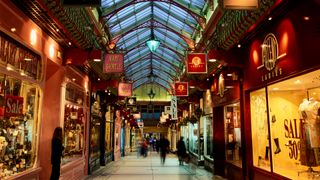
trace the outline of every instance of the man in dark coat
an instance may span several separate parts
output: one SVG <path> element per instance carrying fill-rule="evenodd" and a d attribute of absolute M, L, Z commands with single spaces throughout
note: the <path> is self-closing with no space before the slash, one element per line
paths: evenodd
<path fill-rule="evenodd" d="M 159 141 L 159 148 L 160 152 L 161 164 L 164 164 L 165 163 L 166 155 L 169 150 L 169 142 L 162 134 Z"/>
<path fill-rule="evenodd" d="M 183 140 L 183 137 L 181 137 L 177 144 L 177 153 L 179 161 L 179 165 L 183 165 L 183 161 L 186 156 L 186 148 L 185 144 Z"/>

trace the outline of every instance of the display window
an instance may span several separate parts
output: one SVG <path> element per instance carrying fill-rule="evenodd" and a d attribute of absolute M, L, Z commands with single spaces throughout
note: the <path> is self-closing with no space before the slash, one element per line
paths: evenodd
<path fill-rule="evenodd" d="M 112 146 L 113 138 L 111 138 L 113 126 L 113 113 L 111 112 L 111 108 L 109 105 L 108 110 L 105 115 L 106 121 L 106 125 L 105 129 L 106 127 L 105 134 L 105 148 L 106 152 L 110 152 L 112 150 Z"/>
<path fill-rule="evenodd" d="M 264 93 L 265 105 L 267 101 L 268 108 L 261 110 L 259 117 L 267 120 L 266 124 L 270 133 L 265 133 L 268 135 L 263 139 L 270 144 L 265 146 L 265 152 L 269 155 L 263 159 L 272 159 L 271 166 L 274 173 L 293 179 L 302 179 L 315 178 L 320 176 L 320 77 L 320 70 L 318 70 L 304 75 L 293 78 L 269 86 L 265 89 L 259 91 Z M 257 146 L 253 146 L 253 156 L 259 156 L 258 151 Z M 254 124 L 259 122 L 258 118 L 252 118 L 252 131 L 254 131 Z M 255 166 L 259 168 L 261 164 L 256 163 Z M 251 107 L 254 106 L 254 102 L 251 102 Z M 258 93 L 256 92 L 252 92 L 251 95 Z M 261 114 L 267 115 L 264 118 Z M 253 145 L 256 140 L 253 139 Z M 251 118 L 253 114 L 251 111 Z"/>
<path fill-rule="evenodd" d="M 96 158 L 100 156 L 100 139 L 99 141 L 100 135 L 100 126 L 102 115 L 100 111 L 100 102 L 98 97 L 97 100 L 93 102 L 91 109 L 91 116 L 90 137 L 90 158 Z"/>
<path fill-rule="evenodd" d="M 190 132 L 189 141 L 189 151 L 194 153 L 197 154 L 198 154 L 198 138 L 199 140 L 198 135 L 198 123 L 193 123 L 195 124 L 189 123 L 189 134 Z"/>
<path fill-rule="evenodd" d="M 226 154 L 226 160 L 231 163 L 239 167 L 242 167 L 241 145 L 241 132 L 240 111 L 240 103 L 233 103 L 235 104 L 228 105 L 224 107 L 224 114 L 225 130 L 225 134 Z"/>
<path fill-rule="evenodd" d="M 37 85 L 2 74 L 0 74 L 0 179 L 5 179 L 11 176 L 27 170 L 34 167 L 36 161 L 37 147 L 37 138 L 39 122 L 39 104 L 41 97 L 41 93 L 40 89 Z"/>
<path fill-rule="evenodd" d="M 82 157 L 84 148 L 84 127 L 85 117 L 83 104 L 83 100 L 85 96 L 83 91 L 80 90 L 74 85 L 68 82 L 66 90 L 66 102 L 64 114 L 64 146 L 65 146 L 63 159 L 62 160 L 62 164 L 70 162 L 80 157 Z"/>
<path fill-rule="evenodd" d="M 212 116 L 206 115 L 208 116 L 204 116 L 204 156 L 212 160 L 213 160 L 213 123 Z"/>

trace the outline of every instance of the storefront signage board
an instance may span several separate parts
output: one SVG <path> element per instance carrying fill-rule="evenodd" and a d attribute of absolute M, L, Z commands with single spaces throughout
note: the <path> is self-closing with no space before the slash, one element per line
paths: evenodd
<path fill-rule="evenodd" d="M 240 9 L 238 10 L 245 9 L 254 9 L 258 8 L 258 0 L 224 0 L 224 8 L 229 9 Z"/>
<path fill-rule="evenodd" d="M 8 96 L 5 96 L 6 101 L 5 112 L 5 116 L 8 117 L 19 116 L 23 115 L 23 97 L 7 95 Z"/>
<path fill-rule="evenodd" d="M 40 73 L 42 72 L 41 69 L 42 64 L 40 56 L 34 53 L 30 50 L 12 38 L 0 31 L 0 63 L 3 64 L 7 64 L 7 66 L 12 68 L 15 71 L 19 71 L 19 73 L 23 72 L 25 75 L 34 79 L 37 80 L 41 77 Z"/>
<path fill-rule="evenodd" d="M 130 83 L 122 83 L 120 82 L 118 86 L 118 96 L 122 96 L 127 97 L 132 96 L 132 84 Z"/>
<path fill-rule="evenodd" d="M 177 96 L 172 96 L 171 99 L 171 119 L 173 120 L 177 120 L 178 118 L 177 102 Z"/>
<path fill-rule="evenodd" d="M 189 94 L 189 89 L 188 82 L 175 82 L 175 96 L 188 96 Z"/>
<path fill-rule="evenodd" d="M 63 6 L 70 7 L 97 7 L 101 6 L 101 0 L 63 0 Z"/>
<path fill-rule="evenodd" d="M 191 53 L 187 55 L 187 73 L 194 74 L 202 74 L 207 73 L 207 54 L 203 53 Z"/>
<path fill-rule="evenodd" d="M 104 69 L 103 67 L 104 73 L 120 73 L 124 72 L 124 54 L 107 54 L 105 55 L 104 64 Z"/>

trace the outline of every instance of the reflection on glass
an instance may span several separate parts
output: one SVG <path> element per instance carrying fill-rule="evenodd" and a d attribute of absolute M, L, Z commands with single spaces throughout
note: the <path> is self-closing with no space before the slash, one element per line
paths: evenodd
<path fill-rule="evenodd" d="M 226 106 L 225 107 L 225 118 L 224 116 L 225 121 L 225 125 L 226 155 L 226 160 L 240 167 L 242 167 L 241 146 L 241 132 L 240 111 L 240 103 L 234 103 L 234 104 Z"/>
<path fill-rule="evenodd" d="M 189 123 L 189 134 L 190 132 L 189 141 L 189 151 L 194 152 L 192 153 L 198 154 L 198 123 L 193 123 L 195 124 Z"/>
<path fill-rule="evenodd" d="M 208 158 L 213 159 L 213 123 L 212 116 L 206 116 L 204 117 L 205 121 L 204 120 L 205 124 L 204 126 L 205 130 L 204 141 L 205 145 L 205 156 Z"/>
<path fill-rule="evenodd" d="M 268 138 L 269 137 L 268 130 L 268 126 L 266 106 L 266 94 L 265 89 L 259 89 L 261 90 L 254 91 L 250 93 L 250 101 L 251 121 L 252 137 L 253 165 L 256 167 L 263 169 L 267 171 L 271 171 L 270 166 L 270 150 Z"/>

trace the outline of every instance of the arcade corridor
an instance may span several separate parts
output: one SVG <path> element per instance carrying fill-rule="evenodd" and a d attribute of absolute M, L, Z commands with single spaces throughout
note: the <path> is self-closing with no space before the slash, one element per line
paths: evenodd
<path fill-rule="evenodd" d="M 212 173 L 200 167 L 197 167 L 192 164 L 186 164 L 183 166 L 179 166 L 177 157 L 173 154 L 169 154 L 164 165 L 161 165 L 159 155 L 155 152 L 150 152 L 147 158 L 140 157 L 138 158 L 135 152 L 133 152 L 123 158 L 119 161 L 113 162 L 104 167 L 101 168 L 88 177 L 84 178 L 84 180 L 123 180 L 127 179 L 134 180 L 213 180 L 211 179 L 217 180 L 224 179 L 219 176 L 215 176 L 213 177 Z"/>

